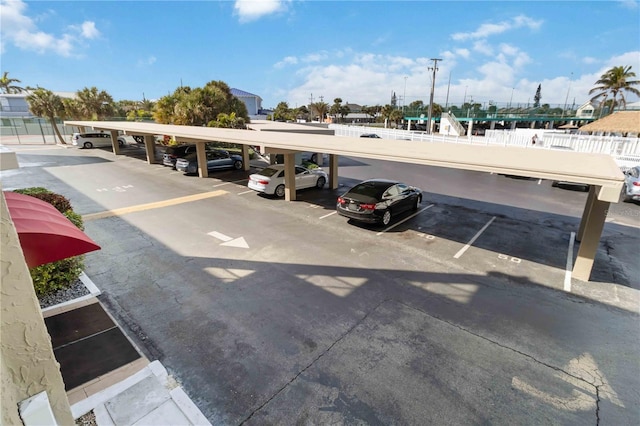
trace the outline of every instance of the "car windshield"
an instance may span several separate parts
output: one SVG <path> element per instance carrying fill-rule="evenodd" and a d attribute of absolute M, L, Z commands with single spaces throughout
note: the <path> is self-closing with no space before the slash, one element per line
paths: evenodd
<path fill-rule="evenodd" d="M 258 173 L 263 176 L 269 177 L 273 176 L 279 172 L 281 170 L 274 168 L 268 167 L 264 169 Z"/>
<path fill-rule="evenodd" d="M 357 185 L 348 192 L 354 194 L 358 194 L 363 195 L 374 198 L 378 200 L 382 198 L 382 194 L 393 184 L 389 182 L 370 181 L 368 182 L 363 182 Z"/>

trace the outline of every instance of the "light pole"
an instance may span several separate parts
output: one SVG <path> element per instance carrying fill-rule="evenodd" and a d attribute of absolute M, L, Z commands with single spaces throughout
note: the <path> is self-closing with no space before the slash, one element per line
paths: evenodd
<path fill-rule="evenodd" d="M 514 90 L 516 88 L 512 88 L 512 90 L 510 100 L 508 105 L 508 109 L 510 112 L 512 101 Z"/>
<path fill-rule="evenodd" d="M 563 109 L 563 114 L 562 112 L 561 118 L 563 118 L 565 114 L 565 112 L 567 105 L 569 95 L 571 87 L 572 81 L 573 72 L 571 72 L 571 76 L 570 78 L 567 92 Z"/>
<path fill-rule="evenodd" d="M 402 112 L 404 116 L 404 112 L 406 101 L 406 88 L 407 76 L 405 76 L 404 79 L 404 88 L 403 97 Z"/>
<path fill-rule="evenodd" d="M 435 84 L 436 71 L 438 70 L 437 66 L 437 62 L 443 60 L 438 58 L 433 58 L 430 60 L 434 61 L 434 66 L 429 68 L 433 70 L 432 84 L 430 96 L 430 100 L 428 112 L 428 124 L 427 133 L 431 135 L 431 124 L 433 108 L 433 100 L 434 96 Z"/>

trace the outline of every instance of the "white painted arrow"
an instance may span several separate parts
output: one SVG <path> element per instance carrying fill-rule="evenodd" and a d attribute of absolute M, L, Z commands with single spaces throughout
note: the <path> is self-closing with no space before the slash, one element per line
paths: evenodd
<path fill-rule="evenodd" d="M 243 248 L 250 248 L 243 237 L 236 238 L 234 240 L 233 238 L 223 234 L 216 231 L 212 231 L 207 234 L 211 236 L 224 242 L 219 245 L 234 247 Z"/>

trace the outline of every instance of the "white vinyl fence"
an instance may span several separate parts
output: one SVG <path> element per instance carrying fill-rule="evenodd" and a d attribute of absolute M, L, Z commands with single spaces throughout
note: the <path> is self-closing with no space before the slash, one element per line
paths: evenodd
<path fill-rule="evenodd" d="M 640 138 L 631 138 L 616 136 L 603 136 L 557 133 L 557 131 L 547 131 L 539 129 L 505 130 L 487 130 L 485 136 L 449 136 L 396 129 L 332 124 L 328 127 L 335 131 L 335 136 L 356 137 L 364 133 L 374 133 L 385 139 L 406 140 L 421 142 L 438 142 L 464 144 L 470 145 L 515 146 L 530 149 L 552 149 L 559 146 L 568 147 L 577 152 L 585 152 L 609 154 L 613 157 L 618 165 L 623 171 L 640 163 Z M 537 134 L 538 140 L 536 144 L 532 146 L 531 139 L 533 134 Z"/>

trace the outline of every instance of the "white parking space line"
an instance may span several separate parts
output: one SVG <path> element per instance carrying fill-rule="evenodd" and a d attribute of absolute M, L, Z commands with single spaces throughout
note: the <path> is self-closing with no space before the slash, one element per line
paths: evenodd
<path fill-rule="evenodd" d="M 399 222 L 377 233 L 376 236 L 382 235 L 384 233 L 390 230 L 403 223 L 419 214 L 428 209 L 434 206 L 434 204 L 430 204 L 430 205 L 420 210 L 406 218 Z"/>
<path fill-rule="evenodd" d="M 330 213 L 322 216 L 318 219 L 323 219 L 327 217 L 331 216 L 338 213 L 336 212 L 338 211 L 334 211 Z"/>
<path fill-rule="evenodd" d="M 225 182 L 215 185 L 211 186 L 215 188 L 217 187 L 227 185 L 233 183 L 231 182 Z"/>
<path fill-rule="evenodd" d="M 238 195 L 242 195 L 250 193 L 253 193 L 257 191 L 251 190 L 247 190 L 249 191 L 246 191 L 242 192 L 236 194 Z"/>
<path fill-rule="evenodd" d="M 471 246 L 477 239 L 491 224 L 496 218 L 496 216 L 493 216 L 488 223 L 484 225 L 482 229 L 476 233 L 472 239 L 461 249 L 454 255 L 454 258 L 460 258 Z"/>
<path fill-rule="evenodd" d="M 571 293 L 571 282 L 573 262 L 573 254 L 575 238 L 575 232 L 571 232 L 569 243 L 567 258 L 565 273 L 564 284 L 564 290 Z"/>

